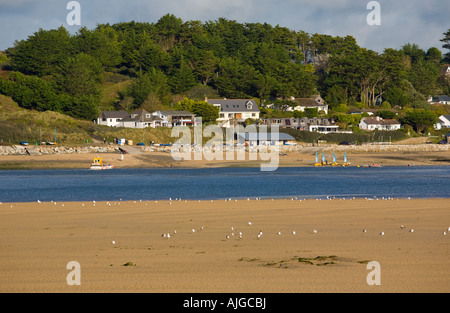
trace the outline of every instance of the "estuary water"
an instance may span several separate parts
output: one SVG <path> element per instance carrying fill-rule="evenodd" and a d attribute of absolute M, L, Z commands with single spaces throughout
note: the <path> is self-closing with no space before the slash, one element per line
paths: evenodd
<path fill-rule="evenodd" d="M 450 197 L 450 166 L 427 166 L 405 167 L 390 166 L 381 168 L 335 167 L 316 168 L 312 167 L 285 167 L 273 172 L 261 172 L 259 168 L 219 168 L 197 169 L 164 168 L 120 169 L 94 171 L 81 169 L 71 170 L 22 170 L 0 171 L 0 202 L 69 201 L 158 200 L 179 198 L 189 200 L 240 198 L 281 198 L 292 197 L 307 198 L 346 197 L 445 198 Z"/>

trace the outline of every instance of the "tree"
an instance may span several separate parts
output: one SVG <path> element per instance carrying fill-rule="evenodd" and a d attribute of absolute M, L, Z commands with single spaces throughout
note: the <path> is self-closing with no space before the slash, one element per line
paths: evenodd
<path fill-rule="evenodd" d="M 7 49 L 6 53 L 11 60 L 11 65 L 13 69 L 28 75 L 35 75 L 40 76 L 53 75 L 57 70 L 61 64 L 72 52 L 72 43 L 69 32 L 62 26 L 55 30 L 45 30 L 41 29 L 26 40 L 16 41 L 13 48 Z"/>
<path fill-rule="evenodd" d="M 168 94 L 168 80 L 166 75 L 160 70 L 153 68 L 150 72 L 146 73 L 139 72 L 138 76 L 134 82 L 130 85 L 122 96 L 122 98 L 129 96 L 133 97 L 135 103 L 137 107 L 141 106 L 144 101 L 146 100 L 150 93 L 154 93 L 161 99 Z"/>
<path fill-rule="evenodd" d="M 188 98 L 184 98 L 184 99 L 180 101 L 176 104 L 175 109 L 179 111 L 188 111 L 194 114 L 198 117 L 202 117 L 202 122 L 208 123 L 209 122 L 215 122 L 219 116 L 219 108 L 215 106 L 211 105 L 205 101 L 197 101 Z"/>
<path fill-rule="evenodd" d="M 416 132 L 422 132 L 433 125 L 437 121 L 437 117 L 432 111 L 423 109 L 408 109 L 403 119 L 403 123 L 412 126 Z"/>
<path fill-rule="evenodd" d="M 449 49 L 450 50 L 450 30 L 449 28 L 447 32 L 443 34 L 445 36 L 439 41 L 444 42 L 444 43 L 442 47 L 445 49 Z M 445 60 L 446 62 L 450 62 L 450 51 L 449 52 L 445 54 Z"/>
<path fill-rule="evenodd" d="M 180 67 L 175 69 L 173 73 L 168 80 L 172 92 L 176 94 L 180 94 L 185 92 L 189 90 L 196 85 L 196 81 L 195 76 L 192 70 L 189 66 L 185 61 L 181 61 Z"/>
<path fill-rule="evenodd" d="M 99 94 L 99 83 L 101 82 L 103 70 L 100 62 L 93 57 L 84 53 L 81 53 L 73 57 L 70 57 L 63 61 L 60 69 L 61 77 L 60 82 L 62 90 L 73 96 L 94 95 Z"/>
<path fill-rule="evenodd" d="M 73 39 L 74 43 L 74 47 L 78 52 L 87 54 L 93 57 L 100 62 L 102 66 L 111 68 L 119 65 L 122 61 L 121 49 L 122 45 L 119 39 L 118 33 L 109 25 L 98 25 L 95 30 L 88 30 L 86 27 L 82 27 Z"/>

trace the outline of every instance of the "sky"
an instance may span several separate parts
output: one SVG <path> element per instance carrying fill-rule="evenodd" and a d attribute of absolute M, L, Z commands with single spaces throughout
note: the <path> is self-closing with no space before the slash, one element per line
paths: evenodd
<path fill-rule="evenodd" d="M 79 0 L 81 26 L 67 24 L 67 16 L 74 11 L 66 8 L 70 0 L 0 0 L 0 51 L 13 46 L 15 41 L 26 39 L 41 28 L 47 30 L 64 26 L 74 35 L 82 25 L 92 30 L 98 24 L 134 21 L 156 23 L 160 17 L 168 13 L 173 14 L 183 20 L 215 21 L 221 17 L 241 23 L 267 23 L 273 26 L 279 25 L 297 31 L 302 30 L 311 34 L 317 33 L 335 36 L 353 36 L 358 41 L 359 46 L 382 53 L 385 48 L 399 49 L 407 43 L 415 43 L 425 51 L 432 47 L 436 47 L 445 53 L 449 51 L 442 48 L 443 33 L 450 29 L 450 0 L 378 0 L 379 11 L 371 5 L 368 9 L 369 0 L 228 0 L 113 0 Z M 367 19 L 369 14 L 372 21 L 379 17 L 379 25 L 369 25 Z"/>

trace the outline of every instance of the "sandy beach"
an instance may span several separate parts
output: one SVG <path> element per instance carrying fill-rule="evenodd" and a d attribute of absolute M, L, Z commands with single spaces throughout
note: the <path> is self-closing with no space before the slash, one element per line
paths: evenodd
<path fill-rule="evenodd" d="M 204 157 L 200 160 L 195 160 L 193 154 L 190 160 L 174 160 L 170 151 L 164 152 L 141 152 L 137 148 L 134 153 L 125 154 L 123 159 L 121 153 L 93 153 L 71 154 L 29 155 L 0 155 L 0 169 L 39 169 L 88 168 L 94 157 L 102 157 L 104 162 L 113 164 L 117 168 L 175 167 L 193 168 L 214 167 L 244 167 L 253 166 L 258 167 L 262 164 L 268 164 L 271 159 L 261 160 L 261 155 L 257 154 L 257 160 L 250 160 L 249 153 L 245 154 L 244 160 L 240 160 L 236 157 L 229 161 L 224 154 L 221 160 L 208 160 Z M 406 166 L 410 164 L 419 166 L 432 165 L 450 165 L 450 149 L 442 151 L 390 151 L 368 152 L 348 152 L 348 159 L 352 166 L 376 163 L 386 166 Z M 315 148 L 311 147 L 306 149 L 285 153 L 278 156 L 279 160 L 278 167 L 311 166 L 315 163 Z M 336 151 L 337 162 L 344 162 L 344 151 Z M 327 151 L 327 161 L 331 161 L 331 151 Z"/>
<path fill-rule="evenodd" d="M 232 201 L 154 201 L 62 203 L 4 203 L 0 205 L 0 292 L 131 292 L 176 293 L 219 292 L 236 293 L 358 292 L 450 292 L 450 233 L 443 235 L 450 225 L 450 203 L 448 199 L 400 199 L 294 200 L 290 199 L 268 200 L 245 200 Z M 71 260 L 80 263 L 80 286 L 68 286 L 66 278 L 71 271 L 65 268 Z M 367 282 L 367 277 L 371 271 L 366 264 L 372 261 L 379 262 L 381 285 L 370 286 Z"/>

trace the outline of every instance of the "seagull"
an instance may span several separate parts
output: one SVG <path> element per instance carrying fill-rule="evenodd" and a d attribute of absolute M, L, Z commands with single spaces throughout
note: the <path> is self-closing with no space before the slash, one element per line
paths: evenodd
<path fill-rule="evenodd" d="M 37 203 L 41 203 L 41 201 L 39 200 L 37 200 Z"/>
<path fill-rule="evenodd" d="M 278 232 L 277 235 L 281 235 L 281 232 Z"/>
<path fill-rule="evenodd" d="M 114 246 L 116 242 L 113 240 L 112 243 Z"/>
<path fill-rule="evenodd" d="M 248 225 L 251 226 L 252 224 L 252 222 L 248 222 Z"/>
<path fill-rule="evenodd" d="M 226 239 L 229 239 L 230 238 L 229 235 L 226 235 Z"/>
<path fill-rule="evenodd" d="M 294 235 L 297 233 L 294 231 L 291 233 Z"/>
<path fill-rule="evenodd" d="M 403 225 L 401 225 L 400 228 L 403 229 L 406 227 Z"/>
<path fill-rule="evenodd" d="M 314 234 L 318 233 L 318 232 L 315 228 L 313 231 Z"/>
<path fill-rule="evenodd" d="M 170 238 L 170 234 L 168 232 L 167 237 L 168 238 Z"/>
<path fill-rule="evenodd" d="M 410 233 L 414 232 L 414 229 L 410 229 L 409 231 Z"/>
<path fill-rule="evenodd" d="M 444 235 L 448 234 L 444 231 L 443 234 Z"/>
<path fill-rule="evenodd" d="M 363 229 L 364 234 L 366 232 L 368 231 L 365 229 Z"/>
<path fill-rule="evenodd" d="M 192 233 L 195 233 L 195 229 L 192 229 Z"/>
<path fill-rule="evenodd" d="M 450 227 L 448 227 L 447 230 L 448 231 L 450 232 Z"/>
<path fill-rule="evenodd" d="M 383 236 L 384 234 L 384 232 L 381 232 L 379 235 Z"/>

